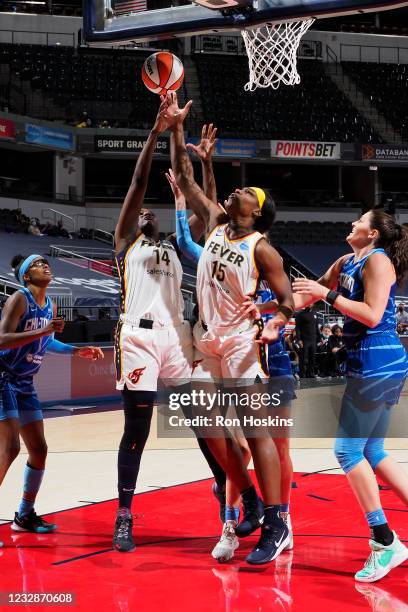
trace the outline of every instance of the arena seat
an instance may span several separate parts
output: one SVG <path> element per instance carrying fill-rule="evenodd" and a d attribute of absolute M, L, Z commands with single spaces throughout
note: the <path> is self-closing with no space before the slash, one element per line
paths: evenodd
<path fill-rule="evenodd" d="M 307 140 L 351 142 L 381 142 L 370 124 L 359 113 L 325 73 L 323 64 L 318 61 L 300 60 L 298 64 L 302 80 L 299 87 L 282 87 L 277 90 L 265 89 L 243 94 L 243 88 L 248 79 L 248 61 L 246 57 L 238 56 L 195 54 L 192 58 L 196 64 L 200 82 L 202 103 L 205 120 L 215 122 L 223 136 L 249 138 L 283 138 L 295 140 L 303 139 Z M 216 95 L 208 95 L 208 91 L 215 91 Z"/>
<path fill-rule="evenodd" d="M 401 133 L 404 143 L 408 138 L 408 93 L 406 85 L 408 76 L 408 65 L 404 64 L 396 64 L 368 62 L 342 62 L 343 69 L 356 84 L 358 84 L 358 88 L 368 97 L 370 101 L 389 122 L 393 128 Z"/>

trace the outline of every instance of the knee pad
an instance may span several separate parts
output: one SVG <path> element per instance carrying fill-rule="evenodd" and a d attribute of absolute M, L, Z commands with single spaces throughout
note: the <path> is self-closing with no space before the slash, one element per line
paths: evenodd
<path fill-rule="evenodd" d="M 365 443 L 365 439 L 354 438 L 336 438 L 334 450 L 334 453 L 341 467 L 346 474 L 365 458 L 363 452 Z"/>
<path fill-rule="evenodd" d="M 364 451 L 364 455 L 367 460 L 374 471 L 377 466 L 388 454 L 384 449 L 384 438 L 370 438 L 367 442 Z"/>

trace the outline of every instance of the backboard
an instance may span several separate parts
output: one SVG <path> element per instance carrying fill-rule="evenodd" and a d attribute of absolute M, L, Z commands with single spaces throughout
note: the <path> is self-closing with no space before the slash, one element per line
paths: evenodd
<path fill-rule="evenodd" d="M 152 10 L 141 10 L 147 4 L 142 0 L 84 0 L 84 18 L 83 39 L 85 43 L 96 44 L 124 45 L 127 41 L 142 41 L 225 31 L 237 31 L 247 28 L 252 28 L 264 23 L 272 23 L 304 19 L 310 17 L 321 18 L 360 13 L 390 10 L 408 6 L 408 0 L 251 0 L 249 7 L 245 6 L 223 10 L 208 9 L 193 3 L 188 5 Z M 123 14 L 127 11 L 136 11 L 131 14 Z"/>

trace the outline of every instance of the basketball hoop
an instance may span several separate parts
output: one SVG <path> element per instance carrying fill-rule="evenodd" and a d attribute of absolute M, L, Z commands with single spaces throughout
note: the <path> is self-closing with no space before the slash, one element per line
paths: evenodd
<path fill-rule="evenodd" d="M 297 51 L 302 37 L 315 21 L 310 18 L 306 20 L 272 24 L 265 24 L 255 29 L 245 29 L 241 32 L 245 45 L 249 61 L 249 81 L 243 88 L 247 91 L 253 91 L 257 88 L 264 88 L 271 87 L 276 90 L 281 83 L 288 85 L 299 84 L 301 79 L 297 71 Z"/>

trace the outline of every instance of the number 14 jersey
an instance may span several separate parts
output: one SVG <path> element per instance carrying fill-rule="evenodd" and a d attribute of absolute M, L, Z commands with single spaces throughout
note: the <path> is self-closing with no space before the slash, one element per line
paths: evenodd
<path fill-rule="evenodd" d="M 163 322 L 170 322 L 183 321 L 184 304 L 181 292 L 182 268 L 175 249 L 170 241 L 164 241 L 156 242 L 142 234 L 117 255 L 116 261 L 121 283 L 121 312 L 132 320 L 145 318 Z"/>
<path fill-rule="evenodd" d="M 255 261 L 254 253 L 256 245 L 263 236 L 258 232 L 253 232 L 241 238 L 229 240 L 226 234 L 227 225 L 219 225 L 212 231 L 206 242 L 198 264 L 197 277 L 197 295 L 201 319 L 209 328 L 234 326 L 242 322 L 247 317 L 240 313 L 240 307 L 246 295 L 254 295 L 258 286 L 259 273 Z"/>

